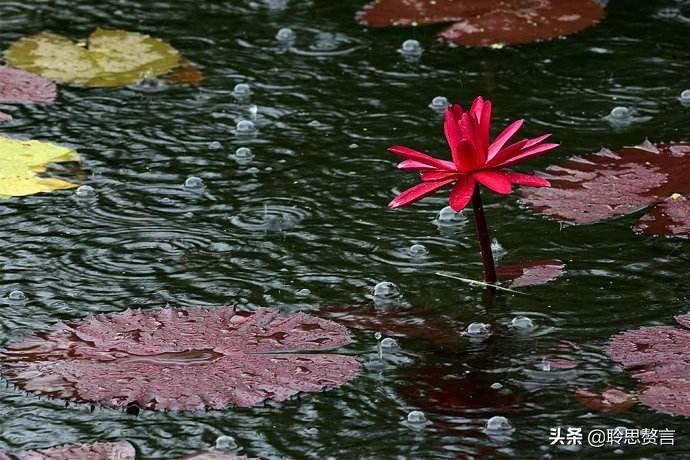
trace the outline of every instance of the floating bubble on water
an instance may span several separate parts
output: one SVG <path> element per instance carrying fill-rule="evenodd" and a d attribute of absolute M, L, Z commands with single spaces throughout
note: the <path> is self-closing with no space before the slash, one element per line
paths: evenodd
<path fill-rule="evenodd" d="M 252 161 L 254 156 L 251 150 L 247 147 L 239 147 L 234 154 L 234 158 L 237 163 L 242 164 L 246 164 Z"/>
<path fill-rule="evenodd" d="M 256 129 L 255 125 L 252 121 L 248 120 L 242 120 L 237 123 L 236 127 L 236 131 L 238 135 L 250 135 L 255 133 Z"/>
<path fill-rule="evenodd" d="M 229 452 L 234 451 L 238 449 L 238 445 L 233 437 L 229 436 L 222 435 L 217 438 L 214 445 L 214 449 L 220 451 Z"/>
<path fill-rule="evenodd" d="M 92 186 L 88 185 L 80 185 L 75 191 L 75 195 L 80 198 L 89 198 L 94 197 L 96 193 L 94 188 Z"/>
<path fill-rule="evenodd" d="M 313 120 L 308 123 L 308 124 L 310 127 L 317 128 L 321 126 L 321 123 L 317 120 Z"/>
<path fill-rule="evenodd" d="M 280 42 L 285 43 L 294 41 L 296 38 L 296 34 L 292 29 L 288 28 L 281 28 L 277 33 L 275 38 Z"/>
<path fill-rule="evenodd" d="M 450 104 L 448 99 L 446 97 L 442 96 L 437 96 L 432 99 L 430 106 L 434 111 L 438 111 L 441 112 L 445 110 Z"/>
<path fill-rule="evenodd" d="M 492 384 L 491 384 L 490 388 L 494 389 L 495 390 L 499 390 L 503 388 L 503 384 L 500 383 L 500 382 L 496 382 Z"/>
<path fill-rule="evenodd" d="M 380 344 L 381 348 L 385 348 L 390 349 L 398 348 L 398 344 L 396 340 L 392 338 L 388 337 L 382 340 Z"/>
<path fill-rule="evenodd" d="M 423 49 L 420 43 L 416 40 L 412 39 L 409 39 L 404 41 L 399 51 L 403 55 L 407 57 L 420 57 L 423 53 Z"/>
<path fill-rule="evenodd" d="M 514 329 L 522 331 L 527 331 L 531 330 L 535 328 L 535 324 L 529 317 L 523 316 L 516 316 L 511 320 L 511 325 Z"/>
<path fill-rule="evenodd" d="M 686 89 L 681 92 L 679 99 L 682 104 L 685 104 L 690 105 L 690 89 Z"/>
<path fill-rule="evenodd" d="M 466 223 L 466 218 L 462 212 L 457 212 L 450 207 L 451 206 L 447 206 L 442 209 L 438 213 L 434 222 L 439 226 L 443 227 L 457 225 L 461 223 Z"/>
<path fill-rule="evenodd" d="M 221 142 L 217 141 L 210 141 L 207 148 L 210 150 L 215 151 L 222 149 L 222 145 Z"/>
<path fill-rule="evenodd" d="M 416 258 L 421 258 L 426 257 L 429 253 L 428 249 L 423 245 L 421 244 L 413 244 L 408 250 L 409 257 L 410 256 Z"/>
<path fill-rule="evenodd" d="M 467 326 L 466 330 L 465 330 L 464 334 L 471 337 L 485 337 L 490 335 L 490 325 L 485 323 L 473 322 Z"/>
<path fill-rule="evenodd" d="M 203 181 L 200 177 L 196 176 L 190 176 L 185 180 L 184 185 L 185 188 L 196 189 L 200 189 L 204 187 L 204 185 Z"/>
<path fill-rule="evenodd" d="M 311 293 L 312 292 L 308 289 L 304 288 L 297 291 L 296 291 L 295 295 L 298 297 L 306 297 L 310 295 Z"/>
<path fill-rule="evenodd" d="M 607 117 L 608 121 L 614 126 L 624 127 L 628 126 L 632 123 L 633 119 L 632 114 L 630 109 L 624 106 L 618 106 L 613 108 Z"/>
<path fill-rule="evenodd" d="M 373 292 L 373 296 L 383 299 L 392 299 L 400 296 L 400 290 L 395 284 L 391 282 L 383 281 L 375 285 Z"/>
<path fill-rule="evenodd" d="M 500 416 L 494 416 L 487 420 L 484 430 L 487 434 L 492 435 L 507 435 L 513 432 L 514 428 L 512 424 L 506 417 Z"/>
<path fill-rule="evenodd" d="M 415 425 L 422 425 L 427 423 L 427 418 L 424 412 L 417 410 L 413 410 L 408 413 L 406 418 L 408 423 Z"/>
<path fill-rule="evenodd" d="M 250 97 L 252 93 L 250 85 L 245 83 L 237 83 L 234 87 L 232 94 L 239 99 L 246 99 Z"/>
<path fill-rule="evenodd" d="M 14 290 L 9 293 L 7 297 L 9 301 L 16 302 L 21 302 L 26 301 L 27 297 L 23 291 L 19 290 Z"/>

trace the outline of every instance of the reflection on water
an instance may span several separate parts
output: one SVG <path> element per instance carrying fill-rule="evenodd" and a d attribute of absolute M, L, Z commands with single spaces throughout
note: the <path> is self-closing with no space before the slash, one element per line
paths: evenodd
<path fill-rule="evenodd" d="M 448 101 L 467 103 L 480 93 L 494 101 L 496 128 L 525 117 L 525 136 L 551 131 L 562 148 L 525 166 L 529 170 L 608 147 L 687 138 L 687 31 L 690 6 L 687 1 L 609 2 L 607 19 L 600 25 L 567 39 L 505 49 L 457 49 L 437 43 L 430 29 L 366 30 L 354 21 L 355 11 L 366 2 L 269 1 L 185 2 L 29 0 L 0 2 L 0 48 L 20 37 L 47 30 L 78 38 L 98 26 L 141 31 L 167 40 L 204 71 L 206 79 L 199 88 L 143 85 L 119 89 L 62 88 L 54 106 L 0 106 L 15 119 L 0 126 L 1 133 L 76 146 L 81 155 L 78 190 L 0 201 L 0 346 L 54 322 L 134 307 L 237 304 L 248 309 L 266 305 L 288 312 L 337 309 L 358 340 L 347 351 L 379 365 L 367 366 L 356 380 L 337 390 L 252 409 L 197 413 L 150 412 L 138 415 L 35 398 L 9 387 L 0 389 L 0 448 L 19 450 L 80 441 L 130 439 L 144 458 L 173 458 L 209 448 L 226 435 L 243 455 L 265 458 L 546 458 L 570 454 L 549 447 L 547 434 L 552 426 L 676 428 L 682 433 L 683 421 L 638 408 L 615 416 L 591 412 L 574 401 L 575 388 L 632 387 L 603 351 L 607 338 L 622 329 L 664 321 L 688 309 L 690 256 L 683 241 L 641 238 L 630 231 L 635 215 L 594 226 L 564 228 L 522 209 L 516 196 L 497 197 L 486 194 L 487 215 L 506 264 L 559 258 L 568 264 L 568 274 L 553 283 L 527 290 L 528 296 L 500 292 L 490 310 L 485 309 L 480 288 L 437 276 L 439 271 L 477 280 L 482 269 L 470 214 L 447 210 L 447 194 L 438 194 L 411 208 L 389 211 L 385 204 L 415 180 L 395 170 L 396 158 L 385 149 L 399 143 L 442 157 L 446 151 L 439 112 Z M 624 450 L 615 458 L 664 458 L 653 451 Z M 374 331 L 395 333 L 396 347 L 382 337 L 380 361 Z M 420 410 L 428 422 L 418 431 L 407 418 Z M 626 109 L 630 123 L 612 122 L 620 107 Z M 678 442 L 673 455 L 688 456 L 687 443 Z M 557 368 L 554 359 L 567 360 L 577 365 Z M 513 428 L 492 434 L 506 419 Z M 564 339 L 578 348 L 560 349 Z M 600 449 L 598 455 L 613 456 L 613 450 Z"/>

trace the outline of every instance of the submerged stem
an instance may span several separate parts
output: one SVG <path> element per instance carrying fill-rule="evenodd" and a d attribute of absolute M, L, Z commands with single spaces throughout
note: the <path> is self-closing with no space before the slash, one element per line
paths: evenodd
<path fill-rule="evenodd" d="M 479 186 L 476 186 L 472 197 L 472 204 L 481 252 L 483 260 L 484 272 L 484 281 L 491 283 L 495 283 L 497 279 L 494 261 L 491 246 L 491 242 L 481 198 Z"/>

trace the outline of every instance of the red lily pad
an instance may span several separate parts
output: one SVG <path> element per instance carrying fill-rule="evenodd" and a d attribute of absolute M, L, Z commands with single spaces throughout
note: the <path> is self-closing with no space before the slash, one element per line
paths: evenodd
<path fill-rule="evenodd" d="M 117 442 L 100 442 L 85 444 L 74 444 L 66 445 L 44 449 L 32 450 L 16 456 L 15 458 L 19 460 L 110 460 L 114 459 L 121 460 L 135 460 L 136 456 L 136 452 L 132 444 L 126 441 L 121 441 Z M 0 460 L 2 460 L 2 454 L 0 454 Z M 13 457 L 5 457 L 8 459 Z"/>
<path fill-rule="evenodd" d="M 436 0 L 377 0 L 363 8 L 358 14 L 358 20 L 369 27 L 411 26 L 445 23 L 454 23 L 450 27 L 440 32 L 439 36 L 445 41 L 468 46 L 488 46 L 499 43 L 504 44 L 521 44 L 550 39 L 578 32 L 598 22 L 605 15 L 605 10 L 597 0 Z"/>
<path fill-rule="evenodd" d="M 0 66 L 0 103 L 52 103 L 55 99 L 57 95 L 57 88 L 55 84 L 33 73 L 5 66 Z"/>
<path fill-rule="evenodd" d="M 0 123 L 1 123 L 12 120 L 13 117 L 10 115 L 3 112 L 0 112 Z"/>
<path fill-rule="evenodd" d="M 644 327 L 639 329 L 623 332 L 612 339 L 608 349 L 609 357 L 622 364 L 642 384 L 637 399 L 643 404 L 662 412 L 690 416 L 690 330 L 673 327 Z M 675 318 L 684 327 L 690 326 L 690 314 Z"/>
<path fill-rule="evenodd" d="M 577 402 L 591 410 L 611 414 L 617 414 L 625 412 L 635 406 L 635 398 L 630 394 L 618 388 L 610 387 L 601 392 L 592 391 L 587 389 L 578 388 L 575 393 L 575 398 Z"/>
<path fill-rule="evenodd" d="M 690 143 L 674 143 L 654 145 L 647 143 L 636 147 L 626 147 L 615 153 L 607 150 L 580 158 L 571 159 L 562 165 L 548 168 L 545 176 L 553 186 L 547 189 L 525 189 L 522 193 L 524 203 L 546 216 L 578 224 L 590 224 L 640 211 L 651 206 L 656 206 L 641 219 L 635 228 L 638 232 L 656 235 L 690 235 L 690 205 L 684 195 L 690 194 Z"/>
<path fill-rule="evenodd" d="M 231 307 L 182 309 L 168 307 L 157 311 L 128 310 L 121 313 L 94 316 L 72 324 L 59 323 L 46 331 L 32 333 L 21 342 L 13 344 L 0 353 L 0 368 L 7 379 L 27 391 L 77 402 L 97 402 L 112 408 L 125 408 L 133 405 L 148 409 L 192 410 L 205 408 L 221 409 L 229 405 L 249 407 L 268 399 L 282 401 L 300 392 L 316 392 L 328 387 L 341 386 L 356 375 L 360 365 L 355 358 L 336 354 L 304 353 L 335 348 L 350 343 L 351 337 L 344 326 L 305 314 L 283 315 L 264 308 L 253 312 L 240 312 Z"/>
<path fill-rule="evenodd" d="M 544 260 L 527 262 L 497 267 L 497 275 L 500 280 L 512 280 L 510 287 L 515 288 L 532 286 L 545 284 L 558 278 L 565 273 L 565 264 L 559 260 L 554 259 L 550 260 Z"/>

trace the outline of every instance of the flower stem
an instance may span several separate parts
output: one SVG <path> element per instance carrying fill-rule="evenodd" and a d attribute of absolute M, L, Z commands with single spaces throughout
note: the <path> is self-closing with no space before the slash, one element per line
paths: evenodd
<path fill-rule="evenodd" d="M 484 272 L 484 281 L 490 283 L 496 283 L 497 279 L 494 261 L 491 246 L 491 242 L 481 198 L 479 186 L 476 186 L 472 198 L 472 205 L 474 213 L 474 217 L 477 229 L 480 247 L 483 260 Z"/>

